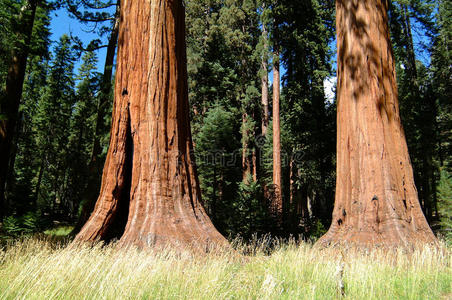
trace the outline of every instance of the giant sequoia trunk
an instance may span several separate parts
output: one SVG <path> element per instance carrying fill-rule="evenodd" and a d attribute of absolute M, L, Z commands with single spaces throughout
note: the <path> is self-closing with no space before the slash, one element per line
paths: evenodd
<path fill-rule="evenodd" d="M 359 246 L 411 246 L 417 243 L 435 242 L 435 238 L 427 223 L 420 207 L 403 129 L 400 121 L 394 61 L 389 36 L 387 20 L 387 2 L 383 0 L 336 0 L 337 13 L 338 47 L 338 107 L 337 174 L 336 197 L 332 224 L 327 234 L 320 239 L 318 243 L 323 246 L 333 244 L 349 244 Z"/>
<path fill-rule="evenodd" d="M 37 0 L 28 0 L 22 7 L 17 20 L 16 37 L 16 43 L 12 48 L 11 63 L 7 74 L 5 94 L 0 101 L 0 220 L 6 213 L 5 192 L 5 188 L 10 166 L 12 144 L 14 139 L 19 112 L 19 107 L 22 95 L 24 81 L 29 48 L 35 17 L 37 6 Z"/>
<path fill-rule="evenodd" d="M 206 214 L 201 204 L 199 185 L 191 154 L 192 144 L 189 120 L 186 62 L 184 8 L 181 0 L 123 0 L 121 4 L 121 21 L 119 39 L 118 60 L 110 146 L 103 174 L 101 191 L 93 213 L 87 223 L 76 237 L 75 242 L 120 239 L 119 245 L 160 248 L 164 247 L 189 248 L 204 251 L 215 245 L 225 245 L 226 241 L 217 231 Z"/>

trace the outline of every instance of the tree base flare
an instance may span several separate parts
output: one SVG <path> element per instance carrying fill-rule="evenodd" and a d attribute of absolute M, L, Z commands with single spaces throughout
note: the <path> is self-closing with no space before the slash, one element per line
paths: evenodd
<path fill-rule="evenodd" d="M 121 3 L 121 21 L 119 35 L 118 59 L 110 145 L 104 169 L 100 194 L 92 215 L 75 239 L 74 243 L 87 242 L 112 241 L 119 240 L 118 246 L 158 249 L 189 250 L 208 252 L 217 247 L 227 247 L 227 241 L 215 228 L 202 206 L 200 189 L 193 156 L 193 146 L 190 127 L 186 62 L 185 27 L 185 13 L 182 1 L 153 1 L 137 0 Z"/>
<path fill-rule="evenodd" d="M 398 231 L 397 233 L 391 232 L 385 233 L 358 231 L 354 230 L 350 231 L 329 231 L 316 242 L 315 247 L 320 248 L 336 247 L 341 248 L 375 249 L 399 249 L 412 250 L 421 249 L 427 246 L 439 247 L 438 241 L 433 234 L 430 229 L 407 233 Z"/>

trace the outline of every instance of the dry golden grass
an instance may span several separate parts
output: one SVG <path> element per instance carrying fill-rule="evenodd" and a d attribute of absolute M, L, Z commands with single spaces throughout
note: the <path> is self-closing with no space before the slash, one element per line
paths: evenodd
<path fill-rule="evenodd" d="M 346 299 L 449 299 L 451 294 L 452 267 L 450 251 L 425 248 L 408 255 L 402 251 L 386 252 L 377 250 L 369 253 L 361 253 L 354 251 L 343 252 L 331 249 L 319 251 L 308 244 L 281 244 L 269 257 L 257 246 L 256 254 L 245 259 L 235 253 L 212 254 L 200 257 L 192 257 L 189 253 L 175 254 L 170 250 L 158 253 L 133 250 L 119 251 L 111 246 L 73 249 L 36 239 L 25 239 L 0 252 L 0 299 L 213 299 L 337 299 L 342 297 Z M 344 285 L 345 296 L 341 296 L 340 283 Z"/>

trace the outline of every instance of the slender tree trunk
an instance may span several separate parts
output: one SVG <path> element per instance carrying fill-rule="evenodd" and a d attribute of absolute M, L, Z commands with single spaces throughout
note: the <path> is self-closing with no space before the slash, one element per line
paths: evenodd
<path fill-rule="evenodd" d="M 103 161 L 101 158 L 102 149 L 101 144 L 101 139 L 106 130 L 104 120 L 110 99 L 110 94 L 111 94 L 114 59 L 117 45 L 120 21 L 120 1 L 118 0 L 116 8 L 115 21 L 112 29 L 107 47 L 107 52 L 105 62 L 104 71 L 101 84 L 101 91 L 98 102 L 97 115 L 95 127 L 95 133 L 90 161 L 88 165 L 89 175 L 88 183 L 84 197 L 83 197 L 85 201 L 82 204 L 81 212 L 76 225 L 74 228 L 73 233 L 78 233 L 82 227 L 87 221 L 93 211 L 99 191 L 100 181 L 100 176 L 103 165 Z"/>
<path fill-rule="evenodd" d="M 245 111 L 242 115 L 242 179 L 243 183 L 248 184 L 250 180 L 248 180 L 251 173 L 251 166 L 249 146 L 249 137 L 250 133 L 249 132 L 247 123 L 248 121 L 248 115 Z"/>
<path fill-rule="evenodd" d="M 261 123 L 262 131 L 262 136 L 266 136 L 267 131 L 269 122 L 269 93 L 268 88 L 269 90 L 268 75 L 268 58 L 266 54 L 268 47 L 268 33 L 266 28 L 264 24 L 262 26 L 262 36 L 264 40 L 264 53 L 262 56 L 261 69 L 262 67 L 261 85 L 262 89 L 261 92 L 262 114 L 262 125 Z"/>
<path fill-rule="evenodd" d="M 283 220 L 283 211 L 281 175 L 281 153 L 280 130 L 280 68 L 279 57 L 280 55 L 278 46 L 275 45 L 274 53 L 273 72 L 273 176 L 274 196 L 272 200 L 272 210 L 275 217 L 281 227 Z"/>
<path fill-rule="evenodd" d="M 254 134 L 255 128 L 249 128 L 249 123 L 250 115 L 251 113 L 251 119 L 254 119 L 254 113 L 250 112 L 246 104 L 244 102 L 243 106 L 242 119 L 242 171 L 243 183 L 248 184 L 250 175 L 253 179 L 256 166 L 253 165 L 252 158 L 254 149 L 251 149 L 250 144 L 250 137 Z M 244 48 L 242 48 L 241 55 L 241 73 L 242 79 L 247 78 L 247 59 Z M 241 32 L 245 34 L 247 30 L 246 22 L 244 22 L 241 27 Z M 245 90 L 243 89 L 239 95 L 245 95 Z"/>
<path fill-rule="evenodd" d="M 356 2 L 351 0 L 336 0 L 338 39 L 338 111 L 337 168 L 336 198 L 332 224 L 327 234 L 319 240 L 318 245 L 344 244 L 360 246 L 412 246 L 419 243 L 436 243 L 436 240 L 421 210 L 413 177 L 413 173 L 403 130 L 400 120 L 394 61 L 388 28 L 387 5 L 386 0 L 365 0 Z"/>
<path fill-rule="evenodd" d="M 38 179 L 36 185 L 33 199 L 34 203 L 34 208 L 37 209 L 38 205 L 38 201 L 41 184 L 43 175 L 44 173 L 44 167 L 45 161 L 43 157 L 41 163 L 39 170 L 38 177 Z"/>
<path fill-rule="evenodd" d="M 6 178 L 5 187 L 5 203 L 7 208 L 10 208 L 12 203 L 8 196 L 8 192 L 13 188 L 14 182 L 14 171 L 15 165 L 18 149 L 18 144 L 22 130 L 23 124 L 22 117 L 24 113 L 20 112 L 18 118 L 16 126 L 16 131 L 12 143 L 10 153 L 10 161 L 8 167 L 8 173 Z M 21 200 L 20 203 L 16 203 L 15 207 L 16 209 L 16 213 L 20 215 L 25 212 L 26 206 Z"/>
<path fill-rule="evenodd" d="M 303 219 L 307 219 L 310 217 L 309 208 L 309 204 L 308 204 L 311 199 L 308 194 L 307 186 L 306 184 L 304 189 L 302 189 L 301 196 L 300 204 L 301 210 L 301 216 Z"/>
<path fill-rule="evenodd" d="M 11 63 L 7 74 L 5 94 L 4 98 L 0 100 L 0 185 L 0 219 L 7 213 L 5 203 L 5 189 L 9 167 L 12 143 L 15 132 L 18 115 L 19 107 L 22 95 L 26 66 L 31 38 L 38 0 L 28 0 L 22 7 L 17 22 L 19 25 L 17 32 L 16 32 L 18 44 L 13 46 Z"/>
<path fill-rule="evenodd" d="M 416 65 L 416 61 L 414 49 L 414 45 L 413 41 L 411 24 L 408 10 L 407 5 L 402 5 L 403 13 L 403 19 L 404 32 L 405 32 L 408 44 L 407 45 L 407 54 L 408 70 L 411 82 L 413 86 L 419 89 L 417 72 Z"/>
<path fill-rule="evenodd" d="M 218 204 L 224 203 L 224 181 L 225 183 L 223 171 L 220 167 L 219 173 L 218 190 L 218 197 L 216 198 L 215 209 L 215 217 L 213 220 L 214 222 L 218 220 L 217 216 L 216 216 L 218 209 Z"/>
<path fill-rule="evenodd" d="M 258 147 L 256 142 L 255 140 L 251 151 L 251 156 L 250 161 L 252 177 L 253 182 L 257 182 L 258 178 L 258 166 L 257 147 Z M 255 116 L 256 112 L 254 110 L 252 114 L 252 117 L 253 121 L 256 117 Z M 253 129 L 253 135 L 255 135 L 255 129 Z"/>
<path fill-rule="evenodd" d="M 421 98 L 418 83 L 416 61 L 412 36 L 411 25 L 407 5 L 402 4 L 401 7 L 403 33 L 406 41 L 405 47 L 406 53 L 405 63 L 406 67 L 406 74 L 408 81 L 409 90 L 411 91 L 404 103 L 401 104 L 406 107 L 408 118 L 406 119 L 415 119 L 419 117 L 421 113 Z M 419 202 L 424 213 L 428 219 L 428 211 L 427 204 L 428 206 L 427 190 L 425 184 L 427 174 L 422 174 L 425 170 L 424 166 L 414 164 L 413 168 L 414 172 L 414 178 L 418 191 Z M 425 156 L 421 149 L 423 147 L 415 141 L 415 143 L 409 143 L 413 157 Z M 415 123 L 410 125 L 413 127 L 417 127 L 412 132 L 420 131 L 419 124 Z M 423 139 L 422 129 L 419 133 Z"/>
<path fill-rule="evenodd" d="M 432 149 L 434 149 L 437 145 L 437 141 L 441 134 L 438 128 L 438 105 L 436 101 L 435 93 L 432 93 L 429 97 L 429 101 L 430 105 L 433 109 L 433 123 L 432 128 L 435 133 L 433 140 L 431 141 Z M 438 210 L 437 184 L 438 184 L 437 180 L 439 177 L 441 168 L 436 167 L 432 169 L 433 174 L 432 175 L 432 184 L 433 192 L 432 190 L 433 198 L 433 205 L 435 212 L 435 220 L 439 219 Z M 441 150 L 442 149 L 438 148 L 434 153 L 440 160 L 440 167 L 442 167 L 441 156 Z"/>
<path fill-rule="evenodd" d="M 434 117 L 424 119 L 427 124 L 419 124 L 422 143 L 420 147 L 421 155 L 423 162 L 418 167 L 422 172 L 422 178 L 416 181 L 421 190 L 420 194 L 419 194 L 423 209 L 428 221 L 432 222 L 432 210 L 434 198 L 432 185 L 436 185 L 436 181 L 434 177 L 433 152 L 434 144 L 429 142 L 436 133 L 433 127 L 436 120 L 436 113 Z M 425 114 L 427 117 L 434 113 L 434 102 L 432 107 L 431 105 L 431 101 L 422 97 L 418 78 L 418 74 L 416 66 L 416 61 L 409 10 L 407 5 L 402 5 L 403 13 L 403 20 L 404 30 L 407 40 L 406 50 L 407 48 L 407 72 L 410 80 L 411 88 L 414 91 L 411 97 L 413 97 L 413 104 L 418 111 L 419 114 Z M 430 106 L 427 111 L 422 111 L 422 107 L 426 106 Z"/>
<path fill-rule="evenodd" d="M 255 147 L 252 151 L 252 177 L 254 182 L 257 182 L 258 178 L 258 161 L 256 148 Z"/>
<path fill-rule="evenodd" d="M 432 190 L 433 198 L 433 206 L 432 211 L 434 208 L 435 215 L 434 220 L 438 220 L 439 219 L 438 204 L 437 186 L 436 174 L 433 174 L 433 177 L 434 179 L 432 187 L 433 191 Z"/>
<path fill-rule="evenodd" d="M 289 198 L 288 213 L 288 217 L 290 221 L 290 226 L 293 228 L 297 227 L 296 226 L 296 202 L 295 204 L 297 191 L 296 182 L 296 175 L 295 162 L 293 158 L 293 156 L 290 160 L 289 169 Z"/>
<path fill-rule="evenodd" d="M 210 206 L 210 214 L 211 218 L 215 223 L 216 219 L 216 211 L 217 201 L 217 188 L 218 184 L 217 179 L 217 169 L 215 164 L 213 167 L 213 178 L 214 180 L 212 190 L 212 202 Z"/>
<path fill-rule="evenodd" d="M 97 167 L 98 169 L 101 165 L 98 161 L 102 151 L 100 141 L 105 130 L 104 121 L 106 110 L 110 101 L 110 95 L 112 87 L 112 80 L 114 61 L 117 45 L 120 22 L 120 1 L 118 0 L 116 8 L 115 19 L 108 43 L 103 75 L 101 85 L 101 92 L 98 103 L 98 107 L 95 128 L 95 137 L 93 143 L 93 147 L 90 162 L 90 169 Z M 99 173 L 95 170 L 96 176 Z"/>
<path fill-rule="evenodd" d="M 269 90 L 268 67 L 268 50 L 269 46 L 268 35 L 268 31 L 266 26 L 263 20 L 261 20 L 262 24 L 262 28 L 263 48 L 261 66 L 261 99 L 262 111 L 261 126 L 262 138 L 266 138 L 268 129 L 269 121 Z M 264 200 L 263 207 L 268 207 L 267 199 L 269 199 L 269 190 L 267 185 L 262 181 L 262 187 L 264 191 L 264 195 L 263 200 Z M 257 160 L 261 163 L 262 153 L 262 148 L 266 139 L 262 139 L 258 141 L 257 146 L 259 150 L 258 153 L 259 157 Z M 265 6 L 261 7 L 264 11 Z"/>
<path fill-rule="evenodd" d="M 303 184 L 301 189 L 297 193 L 297 204 L 296 202 L 297 210 L 297 218 L 302 221 L 304 222 L 305 221 L 310 217 L 308 203 L 308 194 L 307 185 Z"/>
<path fill-rule="evenodd" d="M 93 214 L 77 236 L 74 242 L 108 240 L 119 237 L 121 246 L 133 245 L 144 248 L 151 247 L 158 249 L 165 247 L 176 249 L 188 248 L 204 252 L 214 245 L 227 245 L 226 240 L 217 231 L 206 214 L 201 204 L 201 197 L 198 180 L 192 157 L 192 142 L 189 119 L 188 91 L 187 82 L 184 8 L 181 0 L 128 0 L 122 2 L 116 83 L 110 146 L 103 174 L 101 191 Z"/>
<path fill-rule="evenodd" d="M 423 189 L 423 193 L 425 197 L 424 201 L 425 205 L 424 207 L 425 215 L 428 221 L 432 222 L 433 213 L 432 215 L 433 206 L 432 208 L 433 196 L 431 192 L 432 190 L 431 184 L 432 182 L 431 180 L 433 176 L 432 172 L 432 166 L 430 162 L 429 163 L 430 155 L 426 154 L 424 158 L 423 159 L 423 176 L 424 174 L 422 181 Z"/>

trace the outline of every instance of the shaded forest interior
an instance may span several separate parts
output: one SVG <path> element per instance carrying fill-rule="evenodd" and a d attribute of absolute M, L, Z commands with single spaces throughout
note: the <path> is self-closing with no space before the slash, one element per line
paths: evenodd
<path fill-rule="evenodd" d="M 394 71 L 381 62 L 381 46 L 368 30 L 368 26 L 356 10 L 376 4 L 369 0 L 353 4 L 345 0 L 280 0 L 186 0 L 185 4 L 188 84 L 191 127 L 196 165 L 205 210 L 215 226 L 224 236 L 250 238 L 270 233 L 281 237 L 300 236 L 305 239 L 316 239 L 325 233 L 331 223 L 336 189 L 337 99 L 335 82 L 337 61 L 338 72 L 347 72 L 357 85 L 353 86 L 353 100 L 359 102 L 362 95 L 373 92 L 365 74 L 372 73 L 381 83 L 377 106 L 381 116 L 391 124 L 399 113 L 406 137 L 421 207 L 431 227 L 437 232 L 450 236 L 452 209 L 452 7 L 451 1 L 431 0 L 389 1 L 378 10 L 387 12 L 389 27 L 379 26 L 379 30 L 390 32 L 389 49 L 395 56 Z M 120 1 L 99 1 L 1 0 L 0 5 L 0 151 L 0 233 L 15 236 L 25 233 L 38 232 L 61 223 L 75 226 L 74 234 L 78 232 L 91 214 L 99 194 L 103 167 L 108 150 L 114 95 L 115 60 L 120 20 Z M 123 185 L 118 188 L 118 205 L 109 230 L 103 234 L 106 240 L 120 239 L 127 223 L 134 156 L 129 154 L 125 159 Z M 69 33 L 51 42 L 52 17 L 57 12 L 69 15 L 99 37 L 88 43 Z M 343 18 L 349 20 L 348 32 L 339 32 L 338 41 L 342 45 L 336 59 L 335 5 L 348 6 Z M 134 129 L 129 121 L 126 137 L 126 153 L 132 153 Z M 389 91 L 394 84 L 398 86 L 398 104 L 393 102 Z M 352 34 L 366 44 L 352 43 L 348 40 Z M 99 61 L 99 49 L 108 51 L 104 61 Z M 367 48 L 368 57 L 350 49 Z M 275 167 L 275 152 L 280 154 L 280 164 Z M 389 80 L 395 70 L 397 82 Z M 363 176 L 373 170 L 361 170 Z M 333 89 L 325 87 L 333 81 Z M 339 80 L 337 86 L 348 84 Z M 273 105 L 278 97 L 278 109 Z"/>

